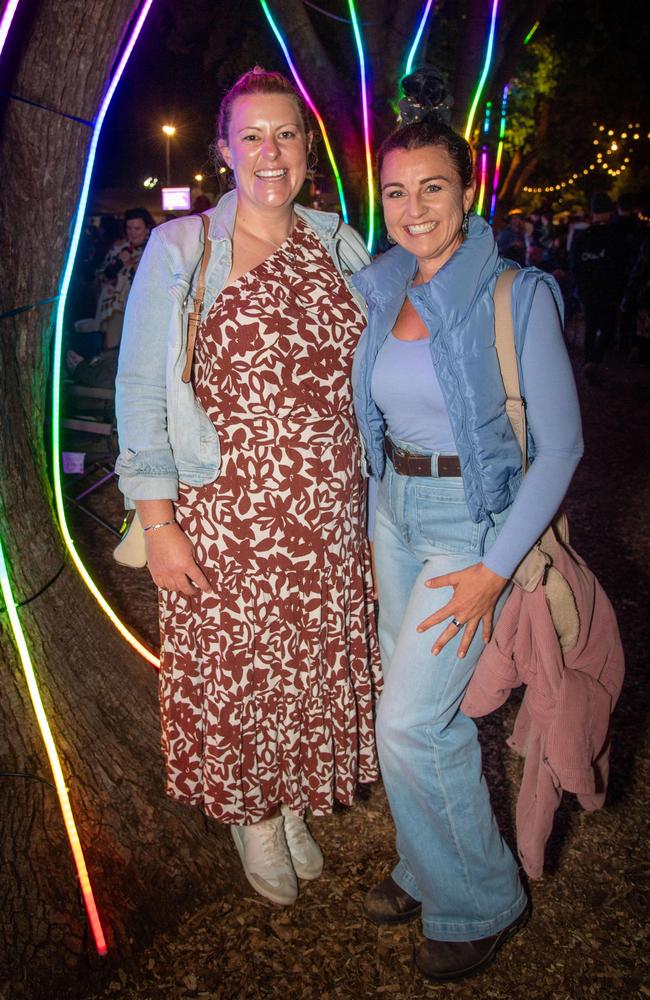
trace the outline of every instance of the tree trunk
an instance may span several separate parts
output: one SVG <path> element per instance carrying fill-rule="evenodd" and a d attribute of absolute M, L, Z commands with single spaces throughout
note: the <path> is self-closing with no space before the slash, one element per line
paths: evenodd
<path fill-rule="evenodd" d="M 46 471 L 44 426 L 53 308 L 49 304 L 0 320 L 0 529 L 16 600 L 21 603 L 46 590 L 19 611 L 58 749 L 109 946 L 109 956 L 122 962 L 155 931 L 173 924 L 187 901 L 200 899 L 235 870 L 232 853 L 223 852 L 200 812 L 179 807 L 164 796 L 154 670 L 127 647 L 98 608 L 67 559 L 54 518 Z M 51 111 L 11 98 L 2 109 L 3 137 L 0 152 L 0 213 L 4 221 L 0 238 L 0 313 L 56 296 L 92 129 L 55 111 L 89 120 L 94 118 L 125 33 L 134 15 L 134 0 L 45 0 L 29 5 L 8 39 L 14 53 L 20 52 L 6 89 Z M 0 982 L 11 986 L 11 995 L 67 996 L 72 972 L 87 974 L 94 954 L 75 883 L 76 876 L 54 790 L 28 776 L 52 779 L 5 612 L 0 642 L 3 670 L 0 741 L 3 798 L 2 855 L 4 860 L 0 904 Z"/>
<path fill-rule="evenodd" d="M 324 119 L 341 174 L 349 210 L 350 223 L 364 232 L 364 209 L 367 202 L 365 160 L 360 104 L 356 99 L 361 87 L 355 87 L 351 92 L 347 87 L 341 73 L 333 65 L 311 22 L 307 9 L 301 0 L 277 0 L 272 8 L 288 41 L 290 50 L 299 72 Z M 324 172 L 330 172 L 323 141 L 319 145 L 319 155 Z M 352 30 L 350 26 L 350 54 L 354 52 Z"/>

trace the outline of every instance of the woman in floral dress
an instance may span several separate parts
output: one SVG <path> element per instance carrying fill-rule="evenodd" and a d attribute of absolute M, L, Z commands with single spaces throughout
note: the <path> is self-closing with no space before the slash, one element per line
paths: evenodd
<path fill-rule="evenodd" d="M 294 203 L 304 181 L 311 135 L 303 102 L 285 78 L 256 69 L 241 78 L 223 100 L 218 121 L 218 147 L 237 184 L 210 214 L 211 254 L 206 276 L 206 296 L 193 361 L 191 387 L 180 382 L 186 348 L 179 331 L 202 253 L 196 218 L 176 220 L 155 230 L 137 274 L 128 306 L 118 379 L 121 487 L 144 523 L 149 567 L 160 592 L 162 639 L 160 691 L 168 793 L 229 824 L 248 879 L 258 892 L 279 904 L 291 904 L 297 896 L 297 878 L 317 878 L 323 858 L 302 817 L 331 813 L 335 800 L 350 804 L 357 784 L 378 777 L 372 723 L 378 671 L 359 437 L 353 414 L 350 379 L 352 353 L 366 321 L 345 278 L 368 260 L 360 238 L 334 215 L 307 210 Z"/>

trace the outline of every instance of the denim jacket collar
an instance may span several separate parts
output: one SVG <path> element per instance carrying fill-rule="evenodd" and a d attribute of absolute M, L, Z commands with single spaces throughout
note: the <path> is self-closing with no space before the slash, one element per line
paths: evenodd
<path fill-rule="evenodd" d="M 233 189 L 222 196 L 216 206 L 207 213 L 210 217 L 209 238 L 214 241 L 224 241 L 231 242 L 234 229 L 237 209 L 237 191 Z M 298 204 L 294 204 L 294 209 L 299 218 L 303 218 L 321 239 L 329 239 L 334 236 L 340 224 L 340 218 L 336 213 L 332 213 L 312 210 Z"/>

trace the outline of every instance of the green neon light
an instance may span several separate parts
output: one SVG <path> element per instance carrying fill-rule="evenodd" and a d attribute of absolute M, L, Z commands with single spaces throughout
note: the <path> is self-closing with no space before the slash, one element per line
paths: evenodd
<path fill-rule="evenodd" d="M 537 30 L 540 24 L 540 20 L 537 20 L 532 27 L 524 39 L 523 45 L 527 45 L 528 44 Z"/>
<path fill-rule="evenodd" d="M 117 67 L 104 96 L 95 122 L 70 244 L 70 248 L 63 273 L 56 317 L 53 352 L 52 405 L 52 452 L 53 486 L 56 510 L 62 535 L 73 563 L 94 598 L 115 627 L 132 647 L 155 667 L 159 666 L 159 659 L 131 633 L 110 606 L 89 573 L 77 551 L 67 523 L 61 479 L 60 422 L 60 407 L 63 325 L 68 291 L 83 226 L 90 185 L 101 129 L 112 98 L 152 4 L 153 0 L 145 1 Z"/>
<path fill-rule="evenodd" d="M 368 222 L 366 246 L 371 254 L 374 242 L 375 216 L 373 168 L 372 163 L 371 137 L 365 59 L 362 39 L 357 16 L 354 0 L 348 0 L 348 6 L 352 23 L 359 63 L 361 87 L 362 110 L 368 195 Z"/>
<path fill-rule="evenodd" d="M 476 111 L 487 77 L 492 59 L 497 12 L 499 0 L 493 0 L 491 19 L 486 52 L 482 73 L 473 98 L 468 116 L 465 132 L 465 137 L 468 142 L 471 136 L 474 119 Z"/>

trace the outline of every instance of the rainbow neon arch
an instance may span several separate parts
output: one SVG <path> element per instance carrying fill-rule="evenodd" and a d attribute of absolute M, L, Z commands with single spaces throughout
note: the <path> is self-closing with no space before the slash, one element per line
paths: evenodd
<path fill-rule="evenodd" d="M 271 13 L 266 0 L 260 0 L 261 7 L 270 26 L 282 50 L 296 84 L 308 106 L 314 115 L 320 129 L 335 179 L 341 207 L 341 213 L 345 223 L 349 221 L 346 201 L 341 176 L 331 145 L 324 121 L 296 68 L 288 48 L 286 41 L 281 33 L 277 24 Z"/>
<path fill-rule="evenodd" d="M 76 552 L 66 521 L 62 494 L 60 468 L 59 412 L 60 374 L 64 308 L 82 228 L 91 174 L 99 136 L 107 109 L 154 0 L 145 0 L 124 48 L 123 53 L 107 89 L 94 125 L 84 179 L 68 255 L 62 277 L 55 328 L 52 403 L 54 492 L 57 512 L 64 540 L 76 567 L 100 604 L 123 633 L 151 662 L 157 662 L 150 652 L 140 645 L 122 624 L 97 589 Z M 98 955 L 107 954 L 107 947 L 70 801 L 61 763 L 39 691 L 35 673 L 11 587 L 3 546 L 0 541 L 0 585 L 15 644 L 21 660 L 32 704 L 51 767 L 64 823 L 76 868 L 83 900 Z M 8 0 L 0 20 L 0 54 L 4 47 L 14 15 L 18 6 L 18 0 Z"/>
<path fill-rule="evenodd" d="M 77 551 L 67 523 L 61 479 L 60 418 L 60 391 L 64 316 L 69 288 L 84 221 L 90 184 L 100 135 L 107 112 L 115 92 L 154 0 L 145 0 L 102 101 L 94 124 L 79 202 L 75 218 L 69 251 L 63 274 L 56 318 L 54 342 L 52 399 L 52 448 L 53 482 L 56 510 L 65 543 L 74 565 L 97 602 L 115 627 L 131 646 L 155 668 L 160 664 L 158 658 L 134 636 L 110 606 L 89 573 Z"/>
<path fill-rule="evenodd" d="M 375 217 L 373 168 L 372 163 L 372 151 L 367 68 L 363 44 L 354 0 L 348 0 L 348 5 L 352 22 L 359 64 L 365 155 L 368 197 L 368 221 L 366 245 L 369 253 L 372 253 L 374 241 Z"/>

